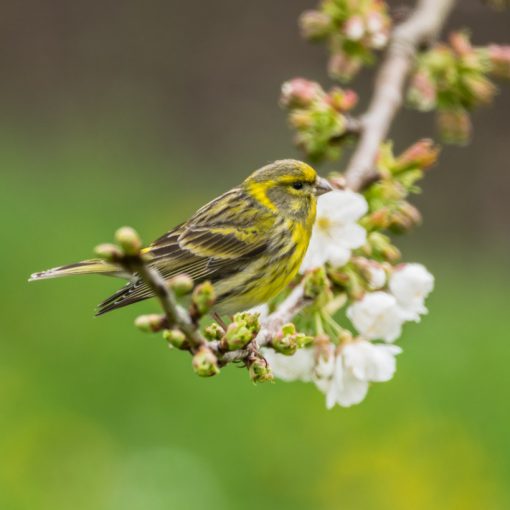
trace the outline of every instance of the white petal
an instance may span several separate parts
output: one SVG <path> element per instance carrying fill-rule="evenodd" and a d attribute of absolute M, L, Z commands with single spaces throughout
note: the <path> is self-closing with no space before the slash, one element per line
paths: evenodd
<path fill-rule="evenodd" d="M 287 381 L 300 380 L 306 382 L 311 381 L 313 368 L 315 363 L 313 349 L 299 349 L 293 356 L 288 356 L 278 353 L 271 349 L 266 348 L 262 350 L 264 358 L 266 359 L 275 377 Z"/>
<path fill-rule="evenodd" d="M 372 289 L 376 290 L 381 288 L 385 286 L 386 282 L 386 272 L 381 267 L 376 264 L 372 264 L 368 267 L 369 279 L 369 285 Z"/>
<path fill-rule="evenodd" d="M 353 374 L 346 370 L 344 370 L 343 384 L 341 390 L 336 393 L 336 400 L 338 404 L 344 407 L 348 407 L 360 403 L 366 396 L 368 392 L 369 382 L 358 380 Z"/>
<path fill-rule="evenodd" d="M 354 222 L 358 220 L 368 211 L 368 204 L 363 196 L 349 190 L 337 190 L 323 195 L 318 199 L 317 212 L 317 217 L 326 217 L 330 218 L 332 222 L 345 224 Z"/>
<path fill-rule="evenodd" d="M 365 294 L 361 300 L 356 302 L 347 309 L 347 316 L 361 335 L 368 340 L 378 339 L 382 339 L 389 342 L 396 340 L 401 334 L 401 328 L 404 318 L 394 296 L 381 291 Z"/>
<path fill-rule="evenodd" d="M 353 223 L 342 225 L 335 225 L 331 227 L 330 234 L 333 241 L 338 244 L 347 248 L 357 248 L 362 246 L 366 240 L 366 232 L 364 228 L 357 224 Z"/>
<path fill-rule="evenodd" d="M 344 266 L 349 260 L 351 256 L 351 252 L 349 249 L 338 246 L 333 246 L 328 249 L 327 256 L 327 261 L 331 263 L 333 266 L 338 267 Z"/>
<path fill-rule="evenodd" d="M 391 345 L 373 344 L 365 340 L 361 340 L 345 346 L 342 352 L 346 368 L 350 369 L 354 376 L 358 379 L 370 382 L 382 382 L 390 380 L 394 375 L 396 368 L 395 356 L 402 351 L 399 347 Z"/>
<path fill-rule="evenodd" d="M 406 264 L 395 270 L 390 279 L 389 284 L 389 288 L 391 292 L 395 297 L 407 320 L 419 320 L 419 316 L 427 312 L 424 302 L 426 298 L 434 288 L 434 277 L 423 265 L 414 263 L 412 264 Z"/>

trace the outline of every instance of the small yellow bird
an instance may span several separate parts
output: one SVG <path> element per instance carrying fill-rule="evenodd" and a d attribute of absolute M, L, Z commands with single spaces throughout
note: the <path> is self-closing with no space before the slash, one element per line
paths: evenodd
<path fill-rule="evenodd" d="M 208 280 L 213 283 L 217 297 L 213 312 L 220 314 L 232 314 L 268 301 L 286 287 L 298 271 L 308 246 L 316 214 L 317 196 L 333 189 L 327 180 L 319 177 L 314 169 L 305 163 L 295 160 L 278 160 L 254 172 L 241 184 L 202 207 L 187 221 L 156 240 L 143 251 L 151 255 L 150 264 L 157 268 L 165 280 L 180 274 L 187 274 L 197 283 Z M 97 259 L 93 259 L 55 268 L 31 275 L 30 281 L 78 274 L 101 274 L 113 276 L 126 276 L 119 266 Z M 135 275 L 128 284 L 98 306 L 97 316 L 153 296 L 146 283 Z"/>

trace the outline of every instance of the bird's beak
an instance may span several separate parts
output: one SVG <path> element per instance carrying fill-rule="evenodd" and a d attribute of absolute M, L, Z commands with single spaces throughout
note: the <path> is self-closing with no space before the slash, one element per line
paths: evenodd
<path fill-rule="evenodd" d="M 329 182 L 324 178 L 318 176 L 315 188 L 316 192 L 316 195 L 319 196 L 333 190 L 333 188 Z"/>

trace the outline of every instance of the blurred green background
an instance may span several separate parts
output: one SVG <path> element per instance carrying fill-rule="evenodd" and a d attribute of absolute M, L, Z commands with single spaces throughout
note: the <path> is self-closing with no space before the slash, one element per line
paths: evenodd
<path fill-rule="evenodd" d="M 202 380 L 191 373 L 189 356 L 169 351 L 161 339 L 139 333 L 131 325 L 136 314 L 156 307 L 149 302 L 95 320 L 93 306 L 117 288 L 116 281 L 94 277 L 26 284 L 30 272 L 88 257 L 96 244 L 110 240 L 117 226 L 132 224 L 148 242 L 193 212 L 197 207 L 243 179 L 248 172 L 273 159 L 297 156 L 277 102 L 280 83 L 301 74 L 326 82 L 324 49 L 301 42 L 295 23 L 300 12 L 315 5 L 312 0 L 180 2 L 26 0 L 4 4 L 1 25 L 0 211 L 2 220 L 2 324 L 0 362 L 0 508 L 7 510 L 153 510 L 178 508 L 245 509 L 469 510 L 510 508 L 509 301 L 509 90 L 503 87 L 495 106 L 475 115 L 475 139 L 468 148 L 445 148 L 440 164 L 428 175 L 424 194 L 416 199 L 425 217 L 425 225 L 400 242 L 407 260 L 422 262 L 437 276 L 437 287 L 428 303 L 430 314 L 418 325 L 408 325 L 400 344 L 404 349 L 394 381 L 374 387 L 361 406 L 326 411 L 323 396 L 308 384 L 252 385 L 245 371 L 230 367 L 213 380 Z M 496 14 L 476 0 L 464 0 L 449 25 L 471 27 L 475 43 L 510 42 L 509 14 Z M 393 132 L 399 150 L 419 137 L 433 134 L 430 116 L 402 112 Z M 369 71 L 355 83 L 367 99 L 372 77 Z"/>

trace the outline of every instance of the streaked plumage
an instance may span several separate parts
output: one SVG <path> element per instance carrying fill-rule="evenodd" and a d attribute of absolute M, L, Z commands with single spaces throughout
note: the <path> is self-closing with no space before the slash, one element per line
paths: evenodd
<path fill-rule="evenodd" d="M 296 274 L 307 249 L 316 212 L 316 196 L 331 189 L 327 181 L 319 178 L 314 170 L 306 164 L 295 160 L 280 160 L 257 170 L 242 183 L 199 209 L 190 219 L 153 242 L 145 251 L 152 255 L 151 261 L 166 279 L 184 273 L 192 277 L 196 284 L 209 279 L 214 285 L 217 296 L 215 311 L 220 314 L 230 314 L 253 307 L 270 299 L 283 289 Z M 103 274 L 125 277 L 117 266 L 98 260 L 89 260 L 31 275 L 33 280 L 76 274 Z M 148 286 L 135 276 L 130 283 L 99 305 L 97 315 L 152 297 Z"/>

